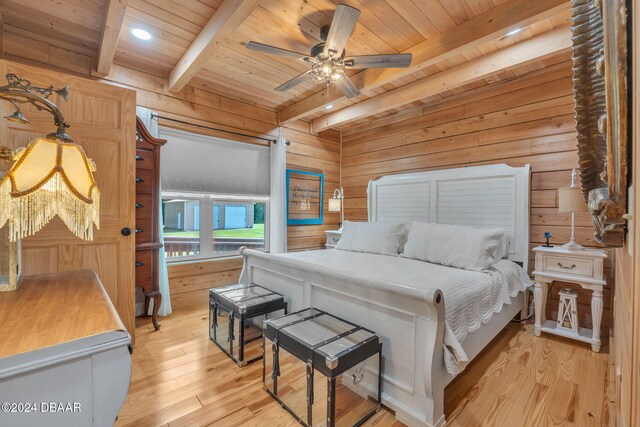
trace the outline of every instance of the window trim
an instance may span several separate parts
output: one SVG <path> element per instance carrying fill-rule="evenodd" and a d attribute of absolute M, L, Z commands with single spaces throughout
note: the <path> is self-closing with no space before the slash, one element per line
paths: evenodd
<path fill-rule="evenodd" d="M 217 254 L 213 252 L 213 244 L 210 248 L 208 244 L 207 232 L 203 232 L 203 230 L 211 230 L 213 233 L 214 219 L 213 215 L 214 211 L 213 206 L 215 202 L 238 202 L 265 203 L 264 243 L 266 247 L 255 250 L 269 252 L 270 235 L 269 231 L 270 219 L 270 198 L 267 196 L 249 196 L 245 195 L 239 196 L 215 194 L 208 194 L 184 192 L 162 191 L 161 195 L 161 199 L 170 198 L 174 198 L 199 201 L 200 207 L 199 235 L 200 253 L 195 255 L 175 257 L 166 257 L 167 263 L 171 264 L 188 261 L 203 261 L 234 257 L 240 255 L 240 251 L 231 251 Z"/>

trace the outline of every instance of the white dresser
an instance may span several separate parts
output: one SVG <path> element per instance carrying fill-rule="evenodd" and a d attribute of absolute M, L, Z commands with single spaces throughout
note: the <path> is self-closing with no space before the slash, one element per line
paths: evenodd
<path fill-rule="evenodd" d="M 326 236 L 326 242 L 325 247 L 328 249 L 334 249 L 336 245 L 340 239 L 342 234 L 342 230 L 330 230 L 325 232 Z"/>
<path fill-rule="evenodd" d="M 26 277 L 18 291 L 0 293 L 0 414 L 0 426 L 24 427 L 39 426 L 55 427 L 94 426 L 112 426 L 126 398 L 131 376 L 130 337 L 94 271 L 82 270 L 37 276 Z"/>
<path fill-rule="evenodd" d="M 533 274 L 535 278 L 534 298 L 535 314 L 534 332 L 537 337 L 543 332 L 555 334 L 585 342 L 590 343 L 594 352 L 599 352 L 601 344 L 600 330 L 603 307 L 603 288 L 606 284 L 603 269 L 604 260 L 607 256 L 605 250 L 589 249 L 578 251 L 567 250 L 560 247 L 551 247 L 539 246 L 533 249 L 535 256 L 535 270 Z M 591 308 L 593 331 L 586 328 L 579 328 L 577 333 L 558 328 L 556 320 L 547 320 L 545 314 L 547 295 L 549 287 L 555 281 L 559 281 L 573 284 L 592 291 Z"/>

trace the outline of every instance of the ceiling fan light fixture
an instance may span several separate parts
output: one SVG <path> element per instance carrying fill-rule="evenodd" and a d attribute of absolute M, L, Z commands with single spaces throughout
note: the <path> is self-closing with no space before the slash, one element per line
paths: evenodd
<path fill-rule="evenodd" d="M 345 76 L 345 69 L 344 65 L 340 59 L 332 57 L 327 59 L 320 59 L 313 64 L 311 70 L 311 76 L 314 82 L 314 83 L 332 85 L 338 84 L 344 80 Z"/>
<path fill-rule="evenodd" d="M 270 54 L 292 58 L 312 65 L 310 69 L 275 88 L 276 92 L 284 92 L 308 81 L 308 77 L 310 74 L 314 83 L 330 86 L 335 85 L 342 94 L 348 98 L 353 98 L 360 95 L 360 91 L 357 86 L 346 73 L 344 69 L 391 68 L 405 68 L 410 66 L 412 61 L 412 53 L 394 54 L 363 55 L 351 57 L 346 56 L 346 45 L 354 30 L 360 14 L 359 9 L 343 4 L 338 4 L 330 25 L 322 27 L 320 31 L 320 38 L 321 42 L 312 47 L 309 55 L 253 41 L 249 42 L 244 46 L 248 49 Z"/>

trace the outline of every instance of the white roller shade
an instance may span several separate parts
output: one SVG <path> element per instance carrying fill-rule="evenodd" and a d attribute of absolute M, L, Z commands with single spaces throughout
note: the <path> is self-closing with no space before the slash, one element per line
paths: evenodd
<path fill-rule="evenodd" d="M 161 150 L 161 183 L 163 191 L 177 191 L 218 194 L 268 196 L 270 192 L 270 147 L 232 141 L 161 127 L 159 131 L 159 138 L 167 139 L 167 143 Z"/>

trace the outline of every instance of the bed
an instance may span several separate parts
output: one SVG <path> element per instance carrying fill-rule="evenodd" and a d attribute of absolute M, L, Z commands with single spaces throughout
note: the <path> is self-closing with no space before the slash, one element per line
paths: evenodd
<path fill-rule="evenodd" d="M 240 282 L 252 282 L 286 295 L 292 311 L 313 306 L 376 331 L 383 339 L 383 403 L 395 411 L 398 420 L 408 425 L 423 426 L 444 426 L 444 388 L 464 366 L 465 360 L 458 360 L 460 352 L 471 361 L 519 312 L 526 311 L 523 287 L 516 284 L 518 276 L 523 286 L 528 281 L 512 267 L 514 261 L 526 269 L 528 258 L 529 166 L 515 168 L 504 165 L 475 167 L 386 176 L 370 182 L 368 187 L 369 221 L 401 221 L 418 220 L 439 223 L 503 228 L 509 237 L 508 258 L 492 273 L 466 271 L 399 257 L 329 250 L 282 254 L 268 254 L 243 248 L 244 265 Z M 476 301 L 484 301 L 482 309 Z"/>

